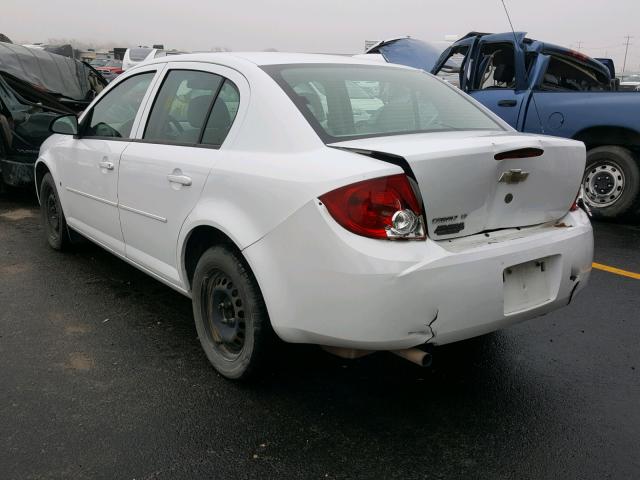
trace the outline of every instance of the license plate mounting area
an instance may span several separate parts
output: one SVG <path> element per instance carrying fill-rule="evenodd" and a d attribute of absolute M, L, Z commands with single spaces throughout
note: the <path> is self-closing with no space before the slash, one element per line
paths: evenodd
<path fill-rule="evenodd" d="M 552 301 L 554 295 L 552 290 L 554 273 L 557 269 L 558 256 L 551 256 L 508 267 L 503 270 L 504 314 L 511 315 L 526 311 L 540 306 Z"/>

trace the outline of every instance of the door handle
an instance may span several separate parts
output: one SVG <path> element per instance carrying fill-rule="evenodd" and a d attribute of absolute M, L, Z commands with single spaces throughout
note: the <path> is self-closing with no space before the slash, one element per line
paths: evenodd
<path fill-rule="evenodd" d="M 503 107 L 514 107 L 516 106 L 518 102 L 515 100 L 509 99 L 506 99 L 498 101 L 498 106 Z"/>
<path fill-rule="evenodd" d="M 174 183 L 179 184 L 185 186 L 190 186 L 192 185 L 192 181 L 191 177 L 185 175 L 179 174 L 170 174 L 166 176 L 168 177 L 167 178 L 170 183 Z"/>
<path fill-rule="evenodd" d="M 108 170 L 112 170 L 114 169 L 114 165 L 112 162 L 108 161 L 102 161 L 100 162 L 99 163 L 99 167 Z"/>

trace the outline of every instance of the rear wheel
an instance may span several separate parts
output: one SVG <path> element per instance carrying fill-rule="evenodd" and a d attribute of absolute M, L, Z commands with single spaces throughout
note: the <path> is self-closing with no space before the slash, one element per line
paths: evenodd
<path fill-rule="evenodd" d="M 631 152 L 625 148 L 614 146 L 605 146 L 590 150 L 587 154 L 587 163 L 583 179 L 584 199 L 592 210 L 594 218 L 611 219 L 634 213 L 640 206 L 640 171 L 638 165 Z"/>
<path fill-rule="evenodd" d="M 240 253 L 230 247 L 222 246 L 215 246 L 204 252 L 197 264 L 193 282 L 193 301 L 194 317 L 200 342 L 210 362 L 219 373 L 230 379 L 244 379 L 252 376 L 263 367 L 268 358 L 269 351 L 275 336 L 272 330 L 264 302 L 256 281 Z"/>
<path fill-rule="evenodd" d="M 40 206 L 42 222 L 49 245 L 56 250 L 63 250 L 69 247 L 71 243 L 64 214 L 59 199 L 53 178 L 49 172 L 43 178 L 40 187 Z"/>

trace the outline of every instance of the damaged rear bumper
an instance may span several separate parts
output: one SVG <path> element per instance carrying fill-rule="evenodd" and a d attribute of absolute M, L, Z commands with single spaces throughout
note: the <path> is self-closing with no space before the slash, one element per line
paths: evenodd
<path fill-rule="evenodd" d="M 444 344 L 484 334 L 565 306 L 576 293 L 586 286 L 591 269 L 593 250 L 592 228 L 586 214 L 580 211 L 570 213 L 556 224 L 506 230 L 445 241 L 393 242 L 368 239 L 351 234 L 335 223 L 322 206 L 312 201 L 262 239 L 244 250 L 261 288 L 274 330 L 284 341 L 368 350 L 392 350 L 412 347 L 426 343 Z M 539 264 L 543 273 L 528 272 Z M 514 278 L 506 280 L 507 270 L 513 270 Z"/>

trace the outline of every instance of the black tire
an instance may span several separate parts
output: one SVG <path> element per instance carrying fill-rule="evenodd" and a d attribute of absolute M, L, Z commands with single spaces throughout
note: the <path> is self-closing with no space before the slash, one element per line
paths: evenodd
<path fill-rule="evenodd" d="M 59 251 L 68 249 L 71 245 L 71 242 L 65 217 L 59 199 L 53 178 L 50 173 L 46 173 L 40 185 L 40 206 L 42 222 L 45 232 L 48 244 L 54 249 Z"/>
<path fill-rule="evenodd" d="M 225 246 L 214 246 L 205 251 L 199 260 L 195 271 L 193 283 L 193 308 L 196 327 L 201 344 L 210 362 L 220 374 L 230 379 L 246 379 L 254 376 L 264 368 L 269 359 L 269 354 L 275 338 L 261 292 L 253 275 L 241 254 L 231 247 Z"/>
<path fill-rule="evenodd" d="M 640 205 L 640 169 L 636 160 L 631 152 L 624 148 L 616 146 L 601 146 L 588 151 L 585 172 L 583 179 L 584 199 L 592 211 L 594 217 L 601 219 L 614 219 L 636 213 Z"/>

